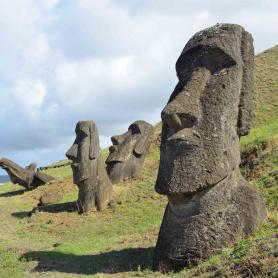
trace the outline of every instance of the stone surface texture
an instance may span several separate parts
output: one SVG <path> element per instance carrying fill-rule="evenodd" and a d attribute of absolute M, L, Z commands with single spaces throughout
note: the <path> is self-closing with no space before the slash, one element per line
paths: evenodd
<path fill-rule="evenodd" d="M 239 142 L 240 136 L 248 134 L 251 126 L 252 112 L 252 97 L 254 62 L 253 37 L 239 25 L 227 24 L 219 24 L 195 34 L 186 45 L 177 61 L 176 66 L 177 75 L 179 80 L 167 104 L 161 114 L 163 125 L 159 171 L 155 187 L 157 192 L 168 196 L 168 203 L 160 230 L 155 251 L 153 267 L 163 272 L 176 271 L 191 264 L 196 264 L 242 236 L 252 233 L 262 222 L 266 216 L 266 209 L 262 198 L 259 193 L 249 186 L 247 181 L 242 177 L 239 170 L 240 156 L 240 147 Z"/>
<path fill-rule="evenodd" d="M 36 164 L 32 163 L 24 168 L 20 166 L 12 161 L 6 158 L 1 158 L 0 161 L 0 167 L 5 170 L 8 174 L 12 183 L 21 185 L 27 189 L 38 187 L 38 186 L 43 185 L 52 180 L 54 180 L 54 177 L 48 175 L 40 171 L 36 171 Z"/>
<path fill-rule="evenodd" d="M 39 199 L 39 202 L 38 206 L 43 206 L 47 205 L 56 204 L 62 201 L 63 197 L 63 194 L 60 192 L 44 192 Z"/>
<path fill-rule="evenodd" d="M 93 121 L 81 121 L 77 123 L 76 130 L 76 138 L 73 144 L 65 155 L 74 162 L 71 165 L 73 173 L 73 181 L 78 186 L 79 190 L 77 204 L 79 213 L 97 210 L 101 210 L 105 209 L 111 200 L 112 196 L 112 185 L 106 171 L 104 161 L 101 155 L 101 150 L 99 144 L 99 137 L 97 127 Z"/>
<path fill-rule="evenodd" d="M 128 178 L 136 176 L 141 169 L 143 165 L 146 154 L 150 146 L 151 142 L 154 132 L 154 127 L 150 124 L 144 121 L 136 121 L 129 126 L 128 131 L 123 134 L 116 136 L 110 137 L 113 144 L 109 149 L 109 155 L 106 161 L 108 174 L 113 184 L 116 184 Z"/>

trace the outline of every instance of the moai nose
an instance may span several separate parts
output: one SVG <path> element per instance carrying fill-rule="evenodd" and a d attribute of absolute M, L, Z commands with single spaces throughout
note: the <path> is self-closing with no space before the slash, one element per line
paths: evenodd
<path fill-rule="evenodd" d="M 182 122 L 180 118 L 176 112 L 172 111 L 170 110 L 172 109 L 167 109 L 167 105 L 163 111 L 162 110 L 161 117 L 163 122 L 167 124 L 168 127 L 175 130 L 179 130 L 182 129 Z"/>
<path fill-rule="evenodd" d="M 210 77 L 210 71 L 205 68 L 198 68 L 192 73 L 191 78 L 186 84 L 178 93 L 173 100 L 168 103 L 163 110 L 161 114 L 162 121 L 167 124 L 168 127 L 177 131 L 184 128 L 190 128 L 196 125 L 201 115 L 201 110 L 199 101 L 199 97 L 203 91 Z"/>
<path fill-rule="evenodd" d="M 78 147 L 77 144 L 73 144 L 66 153 L 66 157 L 71 160 L 73 160 L 77 158 Z"/>
<path fill-rule="evenodd" d="M 190 128 L 195 125 L 198 121 L 199 114 L 199 110 L 194 108 L 187 104 L 191 103 L 184 98 L 183 102 L 184 100 L 185 102 L 183 106 L 177 97 L 177 99 L 167 104 L 165 108 L 163 110 L 161 114 L 162 121 L 167 124 L 167 126 L 171 129 L 178 131 L 185 128 Z M 180 94 L 181 98 L 184 93 L 185 95 L 185 91 L 182 91 Z"/>
<path fill-rule="evenodd" d="M 113 145 L 118 145 L 122 143 L 125 139 L 126 138 L 126 134 L 123 134 L 121 135 L 112 136 L 111 138 L 111 142 L 112 140 Z"/>

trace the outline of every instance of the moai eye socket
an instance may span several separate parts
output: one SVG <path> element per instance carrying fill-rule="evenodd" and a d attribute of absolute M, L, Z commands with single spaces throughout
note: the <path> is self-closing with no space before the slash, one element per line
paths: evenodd
<path fill-rule="evenodd" d="M 201 45 L 188 50 L 183 54 L 181 56 L 178 60 L 176 64 L 176 68 L 177 72 L 179 78 L 190 75 L 190 72 L 196 71 L 200 68 L 207 68 L 212 74 L 218 72 L 223 69 L 236 65 L 236 61 L 228 54 L 222 49 L 217 47 L 213 47 L 209 45 Z"/>
<path fill-rule="evenodd" d="M 82 138 L 88 137 L 88 135 L 87 131 L 83 130 L 79 130 L 79 131 L 78 135 Z"/>
<path fill-rule="evenodd" d="M 138 125 L 136 124 L 132 124 L 129 128 L 130 131 L 131 129 L 131 133 L 134 134 L 140 134 L 141 132 L 141 131 Z"/>

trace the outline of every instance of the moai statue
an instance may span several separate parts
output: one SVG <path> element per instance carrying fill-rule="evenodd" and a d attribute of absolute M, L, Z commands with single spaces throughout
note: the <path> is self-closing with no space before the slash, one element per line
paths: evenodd
<path fill-rule="evenodd" d="M 150 124 L 144 121 L 136 121 L 129 126 L 128 131 L 121 135 L 110 137 L 113 144 L 109 149 L 110 154 L 106 160 L 108 174 L 113 184 L 118 183 L 130 177 L 135 177 L 141 169 L 143 165 L 146 154 L 150 146 L 151 142 L 154 132 L 154 127 Z"/>
<path fill-rule="evenodd" d="M 39 187 L 37 186 L 43 185 L 50 181 L 54 180 L 54 177 L 48 175 L 40 171 L 36 171 L 36 164 L 32 163 L 24 168 L 22 167 L 10 160 L 5 158 L 1 158 L 0 161 L 0 167 L 4 169 L 8 174 L 12 183 L 21 185 L 27 189 L 32 188 Z"/>
<path fill-rule="evenodd" d="M 240 136 L 245 135 L 249 132 L 251 124 L 254 59 L 252 36 L 239 25 L 225 24 L 219 24 L 198 33 L 192 37 L 186 45 L 176 63 L 176 70 L 179 81 L 161 115 L 163 124 L 161 150 L 159 170 L 155 188 L 157 192 L 168 196 L 168 202 L 159 234 L 155 252 L 153 265 L 154 269 L 164 272 L 171 271 L 178 271 L 184 267 L 192 264 L 196 264 L 237 239 L 242 235 L 247 235 L 253 232 L 262 222 L 266 216 L 266 209 L 262 198 L 259 193 L 249 186 L 248 182 L 242 177 L 239 170 L 240 156 Z"/>
<path fill-rule="evenodd" d="M 112 185 L 106 172 L 105 165 L 101 154 L 101 150 L 99 144 L 99 137 L 97 127 L 93 121 L 78 121 L 75 131 L 76 133 L 76 138 L 73 144 L 67 152 L 66 155 L 73 163 L 71 165 L 73 173 L 73 180 L 79 189 L 77 204 L 79 213 L 87 212 L 90 210 L 101 210 L 105 209 L 111 200 L 112 196 Z"/>

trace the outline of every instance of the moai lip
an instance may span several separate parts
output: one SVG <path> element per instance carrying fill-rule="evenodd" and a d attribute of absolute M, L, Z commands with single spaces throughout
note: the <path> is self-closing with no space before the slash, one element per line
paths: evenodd
<path fill-rule="evenodd" d="M 99 144 L 99 137 L 97 127 L 93 121 L 81 121 L 77 123 L 75 131 L 76 133 L 76 138 L 73 144 L 67 152 L 66 155 L 72 161 L 73 181 L 77 185 L 79 190 L 77 204 L 79 213 L 105 209 L 111 200 L 112 196 L 112 185 L 106 172 L 105 165 L 101 154 L 101 150 Z"/>
<path fill-rule="evenodd" d="M 21 185 L 27 189 L 34 188 L 45 184 L 50 181 L 54 180 L 54 177 L 51 176 L 44 173 L 40 171 L 36 171 L 36 164 L 32 163 L 24 168 L 12 161 L 6 158 L 1 158 L 0 161 L 0 167 L 5 170 L 8 174 L 12 183 Z"/>
<path fill-rule="evenodd" d="M 186 45 L 177 61 L 176 66 L 177 75 L 179 80 L 167 104 L 161 114 L 163 124 L 162 128 L 161 149 L 159 170 L 155 188 L 157 192 L 168 196 L 168 203 L 160 230 L 156 246 L 153 264 L 153 268 L 163 272 L 180 270 L 186 266 L 197 263 L 213 254 L 237 239 L 242 235 L 252 233 L 262 222 L 266 216 L 266 209 L 262 198 L 259 193 L 249 186 L 248 182 L 242 177 L 239 170 L 240 156 L 240 148 L 239 141 L 241 136 L 248 134 L 251 126 L 252 110 L 252 98 L 254 63 L 253 37 L 239 25 L 227 24 L 219 24 L 195 34 Z"/>
<path fill-rule="evenodd" d="M 154 133 L 154 129 L 152 125 L 144 121 L 136 121 L 129 126 L 128 131 L 123 134 L 111 137 L 111 140 L 113 144 L 109 149 L 109 155 L 106 161 L 108 174 L 112 183 L 116 184 L 128 178 L 136 176 L 141 169 L 143 165 L 146 154 L 150 146 L 152 138 Z"/>

